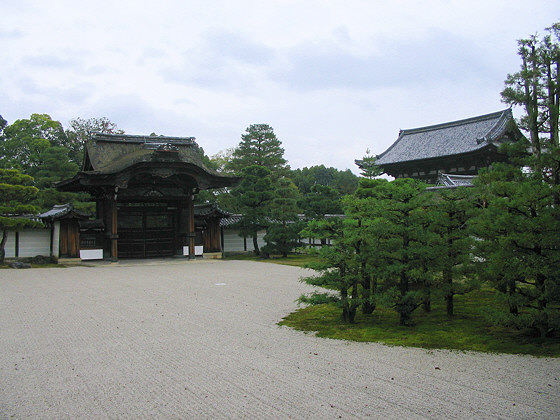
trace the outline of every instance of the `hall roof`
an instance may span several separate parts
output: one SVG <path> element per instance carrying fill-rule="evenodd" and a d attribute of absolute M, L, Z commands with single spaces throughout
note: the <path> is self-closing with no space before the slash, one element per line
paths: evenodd
<path fill-rule="evenodd" d="M 400 131 L 398 138 L 386 151 L 377 156 L 376 164 L 380 166 L 420 160 L 437 158 L 474 152 L 492 145 L 497 146 L 505 140 L 516 140 L 522 136 L 514 122 L 511 108 L 501 111 L 457 121 Z"/>

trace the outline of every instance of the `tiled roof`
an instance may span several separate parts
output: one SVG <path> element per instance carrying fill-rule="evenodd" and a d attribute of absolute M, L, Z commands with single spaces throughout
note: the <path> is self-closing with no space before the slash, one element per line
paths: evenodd
<path fill-rule="evenodd" d="M 473 180 L 477 177 L 474 175 L 463 175 L 443 174 L 439 174 L 437 181 L 435 186 L 426 188 L 427 190 L 450 189 L 461 187 L 473 187 Z"/>
<path fill-rule="evenodd" d="M 203 204 L 196 204 L 194 207 L 194 211 L 195 217 L 199 217 L 206 218 L 211 217 L 226 218 L 234 215 L 229 212 L 223 210 L 219 207 L 217 203 L 205 203 Z"/>
<path fill-rule="evenodd" d="M 83 170 L 97 172 L 105 174 L 109 174 L 118 172 L 137 163 L 158 161 L 167 162 L 180 162 L 193 164 L 199 167 L 203 167 L 200 151 L 193 137 L 174 137 L 152 136 L 97 134 L 86 145 L 86 157 Z M 208 172 L 214 172 L 209 169 L 203 168 Z"/>
<path fill-rule="evenodd" d="M 59 205 L 54 205 L 52 209 L 48 210 L 48 211 L 38 215 L 35 217 L 45 220 L 58 220 L 65 217 L 74 217 L 78 219 L 87 219 L 88 215 L 87 214 L 77 210 L 69 203 L 65 204 Z"/>
<path fill-rule="evenodd" d="M 440 174 L 436 185 L 443 186 L 473 186 L 473 180 L 477 177 L 473 175 L 460 175 L 444 174 Z"/>
<path fill-rule="evenodd" d="M 483 148 L 491 144 L 499 144 L 509 133 L 513 119 L 511 108 L 502 111 L 462 120 L 425 127 L 400 131 L 398 139 L 384 152 L 377 156 L 376 164 L 380 166 L 402 162 L 412 161 L 461 154 L 475 151 Z M 512 134 L 516 136 L 517 132 Z"/>
<path fill-rule="evenodd" d="M 108 185 L 114 185 L 117 174 L 125 173 L 129 168 L 138 167 L 156 168 L 163 177 L 170 176 L 175 173 L 187 174 L 196 180 L 197 186 L 200 189 L 228 187 L 234 185 L 239 181 L 238 177 L 221 174 L 205 166 L 202 160 L 201 150 L 193 137 L 141 136 L 137 135 L 111 134 L 97 134 L 85 145 L 85 155 L 82 170 L 74 178 L 56 183 L 58 189 L 64 191 L 80 191 L 85 190 L 83 185 L 100 185 L 104 182 Z"/>

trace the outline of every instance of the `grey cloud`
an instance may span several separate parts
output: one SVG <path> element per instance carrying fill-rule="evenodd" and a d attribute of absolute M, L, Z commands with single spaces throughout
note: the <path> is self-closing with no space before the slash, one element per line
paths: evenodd
<path fill-rule="evenodd" d="M 287 54 L 289 64 L 286 69 L 277 70 L 271 74 L 274 79 L 295 89 L 313 90 L 335 88 L 369 89 L 382 87 L 403 86 L 421 83 L 426 84 L 438 83 L 444 81 L 457 81 L 467 78 L 477 78 L 481 74 L 492 74 L 492 69 L 487 68 L 488 64 L 480 61 L 480 55 L 475 46 L 466 40 L 444 33 L 432 33 L 427 41 L 412 40 L 404 42 L 389 41 L 380 47 L 380 53 L 363 56 L 356 56 L 335 46 L 331 49 L 327 46 L 303 46 Z"/>
<path fill-rule="evenodd" d="M 242 63 L 259 66 L 267 64 L 274 56 L 273 50 L 260 43 L 245 36 L 236 33 L 219 31 L 209 32 L 204 38 L 206 46 L 211 52 L 213 56 L 232 59 Z"/>
<path fill-rule="evenodd" d="M 253 82 L 253 71 L 260 71 L 270 63 L 274 57 L 274 51 L 266 46 L 243 35 L 220 31 L 213 31 L 205 34 L 198 46 L 183 53 L 183 62 L 182 67 L 163 70 L 163 76 L 168 79 L 183 84 L 193 84 L 214 89 L 220 88 L 231 89 L 247 89 Z"/>
<path fill-rule="evenodd" d="M 23 32 L 17 29 L 13 29 L 9 30 L 5 29 L 0 29 L 0 39 L 11 40 L 22 38 L 23 38 Z"/>

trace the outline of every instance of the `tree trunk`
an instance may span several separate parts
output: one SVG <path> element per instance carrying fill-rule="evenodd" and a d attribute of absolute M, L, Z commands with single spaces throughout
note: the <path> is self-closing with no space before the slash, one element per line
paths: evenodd
<path fill-rule="evenodd" d="M 519 312 L 517 304 L 513 304 L 511 298 L 515 296 L 516 294 L 515 281 L 511 281 L 508 285 L 507 287 L 507 291 L 510 296 L 509 306 L 509 310 L 510 314 L 514 315 L 518 315 Z"/>
<path fill-rule="evenodd" d="M 431 289 L 429 285 L 425 285 L 423 292 L 422 301 L 422 307 L 425 312 L 431 312 Z"/>
<path fill-rule="evenodd" d="M 5 254 L 5 246 L 7 241 L 8 233 L 6 229 L 4 229 L 2 234 L 2 238 L 0 244 L 0 265 L 3 264 L 4 264 Z"/>
<path fill-rule="evenodd" d="M 260 255 L 260 250 L 258 244 L 258 238 L 257 233 L 255 233 L 252 235 L 254 250 L 254 254 L 258 256 Z"/>
<path fill-rule="evenodd" d="M 452 278 L 452 273 L 451 269 L 447 268 L 443 270 L 443 282 L 448 288 L 445 295 L 446 307 L 448 316 L 454 316 L 454 298 Z"/>
<path fill-rule="evenodd" d="M 376 306 L 372 299 L 374 293 L 372 281 L 371 276 L 367 274 L 366 269 L 366 262 L 362 260 L 361 267 L 361 275 L 362 297 L 363 302 L 362 305 L 362 314 L 372 314 Z"/>

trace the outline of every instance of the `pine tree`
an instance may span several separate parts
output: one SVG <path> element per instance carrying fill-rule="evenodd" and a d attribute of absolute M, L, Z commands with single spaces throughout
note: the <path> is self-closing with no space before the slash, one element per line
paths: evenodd
<path fill-rule="evenodd" d="M 276 136 L 272 127 L 266 124 L 253 124 L 246 129 L 246 133 L 241 136 L 241 141 L 238 146 L 233 152 L 231 160 L 227 163 L 226 168 L 239 174 L 243 168 L 255 165 L 264 167 L 268 169 L 275 180 L 284 175 L 287 169 L 287 161 L 283 158 L 284 150 L 281 146 L 281 142 Z"/>
<path fill-rule="evenodd" d="M 298 205 L 299 191 L 293 182 L 287 178 L 281 178 L 278 182 L 271 205 L 271 216 L 273 221 L 268 229 L 264 239 L 267 244 L 265 251 L 268 253 L 280 253 L 284 258 L 287 257 L 288 253 L 298 246 L 300 237 L 299 234 L 301 227 L 298 216 Z"/>
<path fill-rule="evenodd" d="M 243 216 L 240 222 L 240 234 L 243 236 L 249 236 L 253 237 L 254 253 L 260 256 L 260 251 L 257 239 L 258 231 L 269 225 L 269 214 L 266 205 L 273 199 L 273 186 L 269 170 L 263 166 L 253 165 L 242 170 L 240 174 L 242 179 L 238 186 L 233 189 L 232 194 L 238 203 Z"/>

